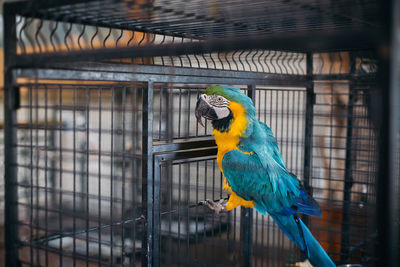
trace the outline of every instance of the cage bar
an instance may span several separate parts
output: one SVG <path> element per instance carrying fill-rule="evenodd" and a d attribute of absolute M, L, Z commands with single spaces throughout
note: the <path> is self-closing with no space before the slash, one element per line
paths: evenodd
<path fill-rule="evenodd" d="M 5 222 L 5 231 L 6 255 L 5 264 L 11 266 L 16 266 L 18 261 L 18 205 L 18 190 L 16 185 L 17 181 L 17 169 L 15 165 L 17 161 L 17 154 L 14 147 L 17 137 L 17 131 L 14 125 L 17 123 L 16 111 L 19 101 L 18 88 L 15 87 L 15 81 L 12 74 L 12 70 L 8 67 L 11 63 L 13 57 L 16 53 L 16 36 L 15 15 L 8 12 L 7 5 L 4 8 L 4 48 L 6 52 L 4 60 L 5 71 L 4 78 L 4 159 L 4 172 Z"/>

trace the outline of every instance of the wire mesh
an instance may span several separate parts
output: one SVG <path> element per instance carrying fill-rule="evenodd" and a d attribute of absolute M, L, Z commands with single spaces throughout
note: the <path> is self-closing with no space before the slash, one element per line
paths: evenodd
<path fill-rule="evenodd" d="M 17 54 L 21 55 L 26 54 L 58 53 L 99 49 L 126 48 L 131 48 L 147 46 L 156 46 L 199 42 L 195 39 L 158 34 L 134 30 L 128 30 L 95 26 L 89 26 L 85 24 L 70 23 L 19 16 L 17 20 Z M 221 70 L 246 71 L 286 74 L 305 74 L 305 55 L 301 53 L 263 50 L 236 50 L 231 52 L 227 52 L 196 54 L 187 54 L 180 56 L 167 56 L 124 58 L 113 60 L 111 62 L 130 63 L 145 65 L 153 65 Z"/>
<path fill-rule="evenodd" d="M 16 126 L 20 137 L 15 147 L 19 155 L 17 166 L 19 171 L 18 185 L 20 197 L 18 202 L 21 232 L 21 261 L 49 265 L 49 252 L 53 259 L 57 254 L 61 266 L 65 257 L 73 257 L 73 262 L 83 260 L 102 264 L 105 259 L 110 263 L 124 262 L 127 257 L 135 262 L 135 255 L 140 249 L 140 244 L 136 229 L 143 222 L 137 209 L 141 204 L 141 187 L 138 163 L 140 159 L 138 137 L 141 137 L 141 130 L 137 126 L 137 118 L 141 113 L 141 102 L 137 102 L 143 87 L 130 85 L 122 85 L 32 84 L 27 84 L 20 87 L 22 99 L 18 115 L 20 120 Z"/>
<path fill-rule="evenodd" d="M 20 247 L 21 262 L 43 265 L 56 261 L 61 265 L 70 262 L 78 265 L 86 262 L 101 264 L 140 263 L 142 218 L 137 208 L 141 206 L 140 151 L 142 86 L 129 84 L 73 84 L 35 83 L 21 85 L 21 103 L 18 112 L 19 121 L 17 125 L 19 136 L 17 145 L 19 177 L 18 181 L 19 195 Z M 240 245 L 240 212 L 236 211 L 219 216 L 196 204 L 201 200 L 227 197 L 222 190 L 222 177 L 213 157 L 205 160 L 187 160 L 166 163 L 160 167 L 161 177 L 160 201 L 161 205 L 161 255 L 165 264 L 219 263 L 221 257 L 215 250 L 224 251 L 229 243 L 227 253 L 233 256 Z M 291 170 L 301 171 L 301 158 L 303 142 L 302 129 L 304 122 L 305 89 L 287 89 L 259 88 L 255 104 L 266 108 L 257 110 L 259 117 L 266 120 L 277 134 Z M 188 105 L 190 98 L 197 99 L 201 86 L 169 86 L 160 84 L 154 87 L 154 142 L 171 142 L 175 139 L 199 137 L 209 135 L 210 127 L 202 132 L 192 120 L 193 105 Z M 268 218 L 256 214 L 254 223 L 256 246 L 254 257 L 264 265 L 267 259 L 262 252 L 268 245 L 279 251 L 279 255 L 290 255 L 295 261 L 293 246 L 282 233 L 277 232 L 277 226 Z M 171 126 L 156 115 L 161 107 L 162 115 L 169 114 L 175 123 Z M 231 264 L 238 257 L 227 257 L 221 264 Z M 268 257 L 269 261 L 277 263 L 280 257 Z M 170 110 L 167 105 L 168 99 L 174 108 Z M 192 256 L 180 259 L 179 254 Z M 185 103 L 183 107 L 178 102 Z"/>
<path fill-rule="evenodd" d="M 243 246 L 240 227 L 241 223 L 239 210 L 220 215 L 216 215 L 203 207 L 195 204 L 206 199 L 218 199 L 227 197 L 226 192 L 222 191 L 223 178 L 213 157 L 209 158 L 169 160 L 160 165 L 160 197 L 161 213 L 160 232 L 161 238 L 160 257 L 163 265 L 168 266 L 176 264 L 190 266 L 197 265 L 228 266 L 243 261 L 243 255 L 239 253 Z M 304 129 L 305 89 L 300 88 L 292 89 L 257 88 L 256 103 L 259 118 L 270 124 L 278 137 L 282 151 L 286 157 L 288 166 L 291 171 L 301 171 L 302 167 L 301 157 L 304 145 Z M 270 266 L 294 263 L 299 257 L 289 239 L 281 232 L 270 218 L 254 213 L 253 229 L 253 241 L 254 251 L 252 256 L 256 266 Z M 199 89 L 192 89 L 195 96 L 199 93 Z M 190 94 L 184 91 L 181 95 L 186 96 Z M 265 251 L 270 251 L 268 255 L 265 255 Z M 186 99 L 185 103 L 191 102 Z"/>
<path fill-rule="evenodd" d="M 331 29 L 376 27 L 379 25 L 376 8 L 378 3 L 374 1 L 353 2 L 341 1 L 309 1 L 305 2 L 293 1 L 272 1 L 268 3 L 264 1 L 253 1 L 248 5 L 240 1 L 220 1 L 206 2 L 197 0 L 188 2 L 174 1 L 137 1 L 126 0 L 122 1 L 76 1 L 72 2 L 66 1 L 27 1 L 18 7 L 21 14 L 68 22 L 81 21 L 89 25 L 107 25 L 114 28 L 131 29 L 142 29 L 147 32 L 164 32 L 174 35 L 198 39 L 209 38 L 218 38 L 235 35 L 263 34 L 272 32 Z M 270 14 L 266 19 L 265 14 Z"/>
<path fill-rule="evenodd" d="M 377 32 L 381 27 L 378 14 L 378 2 L 373 0 L 360 2 L 334 1 L 309 1 L 305 2 L 276 0 L 268 3 L 264 1 L 253 1 L 248 5 L 238 1 L 215 1 L 211 2 L 197 1 L 184 2 L 178 1 L 132 1 L 128 0 L 110 1 L 80 1 L 68 2 L 51 0 L 53 1 L 26 1 L 10 5 L 10 9 L 18 15 L 16 24 L 17 54 L 22 55 L 43 54 L 43 61 L 51 62 L 55 60 L 51 55 L 81 51 L 77 59 L 90 58 L 88 51 L 109 48 L 117 49 L 138 47 L 159 48 L 161 52 L 164 47 L 172 48 L 170 52 L 183 45 L 192 44 L 191 49 L 196 50 L 200 46 L 214 40 L 236 40 L 235 38 L 252 38 L 253 41 L 272 34 L 305 33 L 304 41 L 312 37 L 312 31 L 362 31 Z M 287 57 L 294 61 L 302 61 L 300 54 L 265 50 L 243 51 L 237 47 L 232 47 L 232 54 L 226 51 L 218 53 L 203 46 L 203 52 L 190 54 L 186 48 L 184 52 L 178 52 L 179 56 L 171 55 L 167 51 L 155 57 L 139 56 L 124 58 L 120 54 L 112 60 L 117 61 L 146 64 L 171 65 L 216 69 L 245 70 L 268 72 L 272 70 L 260 69 L 263 65 L 260 61 L 269 60 L 275 56 L 277 60 Z M 281 40 L 278 44 L 272 45 L 281 50 L 285 42 Z M 226 62 L 230 56 L 233 65 Z M 103 53 L 95 57 L 100 60 Z M 20 64 L 30 58 L 21 59 Z M 359 45 L 366 41 L 361 40 Z M 38 64 L 37 60 L 31 62 Z"/>
<path fill-rule="evenodd" d="M 153 141 L 171 142 L 175 139 L 186 139 L 198 137 L 203 137 L 211 135 L 212 129 L 209 124 L 204 128 L 198 125 L 196 118 L 192 117 L 195 111 L 195 104 L 204 87 L 173 86 L 163 85 L 158 86 L 156 85 L 154 89 L 154 104 L 153 109 L 154 113 L 153 118 Z"/>
<path fill-rule="evenodd" d="M 314 196 L 320 203 L 324 211 L 321 219 L 311 218 L 311 228 L 317 233 L 323 237 L 322 242 L 336 261 L 345 262 L 359 262 L 368 266 L 372 265 L 376 260 L 374 253 L 374 245 L 376 241 L 376 229 L 375 218 L 376 204 L 377 142 L 376 129 L 372 122 L 368 109 L 370 105 L 370 94 L 376 85 L 372 79 L 369 83 L 330 80 L 332 81 L 317 81 L 314 88 L 316 96 L 315 102 L 313 131 L 314 135 L 312 164 L 313 168 L 312 181 Z M 364 73 L 363 65 L 356 68 L 357 73 Z M 366 70 L 373 75 L 374 66 Z M 357 59 L 352 64 L 363 60 Z M 332 70 L 333 62 L 328 69 Z M 337 68 L 334 74 L 341 68 Z"/>
<path fill-rule="evenodd" d="M 280 149 L 287 167 L 290 172 L 297 174 L 300 179 L 302 176 L 304 163 L 303 159 L 305 144 L 305 123 L 306 95 L 307 93 L 305 88 L 269 88 L 257 87 L 255 99 L 255 103 L 257 114 L 257 118 L 268 125 L 273 132 L 279 144 Z M 270 218 L 254 212 L 253 235 L 253 266 L 285 266 L 301 261 L 301 256 L 299 250 L 295 249 L 294 244 L 279 229 L 275 222 Z"/>
<path fill-rule="evenodd" d="M 221 266 L 242 265 L 249 256 L 254 266 L 289 266 L 305 258 L 268 216 L 252 213 L 252 220 L 243 221 L 244 208 L 217 215 L 198 203 L 203 200 L 226 198 L 226 192 L 222 191 L 223 178 L 215 162 L 215 146 L 211 141 L 211 124 L 201 129 L 194 117 L 195 104 L 201 91 L 215 80 L 228 84 L 237 84 L 246 94 L 252 88 L 258 118 L 270 126 L 276 137 L 288 168 L 309 186 L 324 212 L 322 218 L 305 218 L 314 235 L 337 263 L 357 262 L 369 266 L 375 263 L 376 228 L 375 224 L 376 194 L 377 131 L 371 121 L 371 91 L 376 88 L 377 61 L 374 53 L 363 51 L 316 52 L 310 55 L 295 49 L 288 51 L 234 47 L 219 49 L 209 48 L 207 53 L 195 49 L 197 45 L 207 45 L 214 40 L 316 30 L 360 30 L 380 28 L 376 14 L 377 2 L 310 1 L 300 3 L 296 1 L 256 1 L 244 4 L 240 1 L 151 1 L 27 1 L 12 6 L 16 15 L 15 32 L 16 83 L 12 85 L 20 102 L 16 111 L 18 120 L 12 127 L 17 130 L 17 141 L 12 147 L 19 159 L 11 164 L 19 171 L 15 185 L 18 190 L 17 202 L 8 203 L 18 209 L 18 246 L 18 260 L 24 265 L 50 266 L 113 265 L 129 266 L 144 265 L 150 260 L 163 266 Z M 55 64 L 50 60 L 59 55 L 79 55 L 81 63 Z M 34 63 L 28 61 L 27 69 L 18 69 L 21 59 L 42 59 L 48 75 Z M 127 57 L 122 51 L 135 51 L 144 48 L 154 49 L 150 53 Z M 118 52 L 117 57 L 104 57 L 104 51 Z M 96 55 L 93 61 L 84 54 Z M 250 233 L 250 240 L 245 241 L 245 235 Z M 313 172 L 307 177 L 309 166 Z M 144 177 L 152 169 L 154 174 Z"/>
<path fill-rule="evenodd" d="M 142 244 L 144 219 L 140 211 L 142 204 L 141 156 L 142 150 L 142 107 L 144 83 L 101 83 L 75 82 L 26 83 L 20 85 L 21 102 L 18 111 L 18 142 L 15 147 L 18 152 L 18 177 L 20 220 L 21 262 L 27 264 L 34 262 L 39 265 L 46 265 L 55 260 L 61 265 L 70 262 L 78 265 L 84 262 L 95 264 L 140 264 L 143 251 Z M 322 219 L 311 219 L 310 226 L 315 236 L 336 261 L 345 259 L 368 264 L 374 261 L 372 252 L 375 224 L 373 214 L 375 206 L 375 135 L 367 110 L 370 84 L 323 80 L 315 82 L 314 88 L 316 99 L 314 111 L 313 172 L 311 184 L 324 212 Z M 223 266 L 242 261 L 244 256 L 236 251 L 243 247 L 239 209 L 219 216 L 198 205 L 201 200 L 228 197 L 222 189 L 222 178 L 213 156 L 204 158 L 185 157 L 160 163 L 160 214 L 160 264 L 165 265 L 214 265 Z M 274 132 L 289 170 L 303 178 L 307 92 L 305 88 L 280 88 L 257 86 L 255 100 L 258 118 L 268 124 Z M 206 85 L 155 83 L 153 99 L 153 145 L 175 143 L 209 137 L 212 129 L 209 125 L 201 129 L 193 117 L 195 100 Z M 252 259 L 255 266 L 278 266 L 295 263 L 303 258 L 300 253 L 270 218 L 253 213 Z M 352 178 L 352 186 L 346 190 L 346 175 L 349 171 Z M 352 152 L 350 172 L 346 163 L 347 150 Z M 344 210 L 347 205 L 351 221 L 343 222 Z M 348 233 L 343 234 L 343 224 L 349 224 Z M 343 244 L 343 236 L 351 236 L 347 243 Z M 345 200 L 346 191 L 350 190 L 350 199 Z M 349 127 L 353 129 L 352 135 L 348 136 Z"/>

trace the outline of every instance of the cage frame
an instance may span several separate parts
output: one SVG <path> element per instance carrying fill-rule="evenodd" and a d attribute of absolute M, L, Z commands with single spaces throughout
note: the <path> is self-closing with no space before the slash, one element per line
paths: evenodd
<path fill-rule="evenodd" d="M 159 47 L 144 47 L 137 49 L 107 49 L 91 52 L 85 56 L 85 60 L 97 60 L 100 54 L 102 59 L 117 58 L 122 55 L 131 57 L 140 56 L 152 56 L 169 53 L 183 54 L 189 51 L 196 53 L 204 53 L 214 51 L 225 51 L 231 49 L 276 49 L 307 52 L 307 73 L 298 78 L 287 75 L 237 73 L 241 77 L 231 77 L 231 71 L 177 69 L 172 67 L 141 66 L 141 70 L 128 66 L 129 71 L 121 70 L 118 78 L 105 72 L 99 76 L 102 70 L 100 66 L 93 68 L 93 63 L 86 72 L 70 70 L 59 72 L 46 68 L 46 63 L 50 59 L 68 66 L 68 62 L 73 62 L 82 57 L 80 52 L 64 54 L 39 56 L 33 55 L 18 55 L 16 51 L 16 17 L 23 3 L 6 3 L 4 9 L 5 83 L 4 87 L 5 103 L 4 107 L 5 121 L 5 220 L 6 266 L 17 266 L 18 258 L 18 225 L 18 211 L 11 207 L 17 203 L 17 168 L 12 164 L 18 160 L 13 145 L 16 141 L 16 110 L 19 105 L 19 89 L 15 86 L 17 77 L 30 77 L 51 78 L 80 77 L 84 80 L 113 80 L 147 82 L 143 103 L 147 110 L 151 110 L 154 82 L 204 82 L 204 77 L 216 77 L 206 82 L 212 84 L 239 84 L 246 85 L 253 91 L 256 85 L 303 86 L 307 89 L 306 130 L 306 149 L 303 175 L 306 188 L 309 188 L 311 148 L 313 105 L 314 99 L 313 80 L 350 78 L 345 75 L 320 75 L 312 73 L 312 56 L 314 52 L 346 48 L 357 49 L 372 48 L 377 49 L 388 44 L 392 47 L 393 58 L 381 57 L 383 63 L 379 67 L 379 72 L 383 95 L 380 108 L 383 118 L 388 116 L 389 120 L 383 120 L 381 127 L 379 171 L 378 190 L 378 236 L 380 245 L 377 249 L 379 257 L 377 265 L 386 266 L 394 266 L 397 261 L 398 235 L 398 225 L 394 222 L 398 215 L 398 199 L 396 195 L 396 147 L 389 144 L 396 143 L 396 135 L 400 127 L 397 118 L 399 111 L 394 102 L 398 97 L 399 78 L 395 75 L 400 67 L 398 28 L 400 28 L 398 3 L 394 1 L 391 5 L 383 5 L 384 16 L 390 26 L 394 21 L 392 31 L 387 30 L 382 41 L 378 38 L 382 34 L 374 32 L 331 32 L 322 35 L 325 39 L 324 43 L 317 42 L 308 34 L 276 34 L 254 39 L 235 39 L 219 40 L 203 45 L 194 44 L 166 45 L 160 49 Z M 148 206 L 144 211 L 146 218 L 146 228 L 149 233 L 154 231 L 153 224 L 158 222 L 153 215 L 153 187 L 148 185 L 154 184 L 152 165 L 164 160 L 155 154 L 173 150 L 192 145 L 184 144 L 175 144 L 170 147 L 154 146 L 151 135 L 145 134 L 143 138 L 143 165 L 146 171 L 143 176 L 147 186 L 143 188 L 143 194 Z M 157 245 L 157 237 L 144 240 L 146 251 L 143 265 L 157 266 L 157 260 L 153 258 L 153 247 Z M 346 167 L 345 187 L 351 185 L 351 176 L 349 171 L 351 167 L 351 151 L 346 149 Z M 152 112 L 144 112 L 143 128 L 151 133 Z M 250 246 L 244 248 L 246 254 L 244 267 L 251 265 L 251 242 L 244 242 Z M 242 218 L 244 225 L 251 225 L 251 211 L 246 210 Z M 251 237 L 251 227 L 245 227 L 244 241 Z M 209 147 L 213 141 L 207 140 L 201 146 Z M 351 129 L 347 130 L 347 137 L 352 135 Z M 165 73 L 161 75 L 147 74 L 149 73 Z M 199 143 L 192 146 L 199 148 Z M 173 79 L 168 75 L 174 73 Z M 385 105 L 388 101 L 392 105 Z"/>

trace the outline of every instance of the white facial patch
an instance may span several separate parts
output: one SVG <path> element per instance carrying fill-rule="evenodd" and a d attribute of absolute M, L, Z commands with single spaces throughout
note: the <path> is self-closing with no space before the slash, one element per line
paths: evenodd
<path fill-rule="evenodd" d="M 203 94 L 199 96 L 215 111 L 215 112 L 218 118 L 218 119 L 222 119 L 228 117 L 230 113 L 228 106 L 230 102 L 230 101 L 225 98 L 225 97 L 217 95 L 209 95 Z"/>
<path fill-rule="evenodd" d="M 214 109 L 217 115 L 218 119 L 222 119 L 226 117 L 228 117 L 229 113 L 229 109 L 226 107 L 221 107 L 223 108 L 218 107 L 214 107 Z"/>
<path fill-rule="evenodd" d="M 204 97 L 203 99 L 208 102 L 208 104 L 212 105 L 213 107 L 222 108 L 226 107 L 228 106 L 230 101 L 223 97 L 224 96 L 214 95 L 204 95 Z"/>

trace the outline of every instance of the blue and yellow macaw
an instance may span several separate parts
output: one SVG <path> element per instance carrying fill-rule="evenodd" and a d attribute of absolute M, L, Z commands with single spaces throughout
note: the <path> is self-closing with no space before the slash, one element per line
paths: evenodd
<path fill-rule="evenodd" d="M 212 133 L 218 146 L 217 161 L 219 168 L 226 178 L 224 185 L 230 196 L 224 208 L 228 211 L 239 206 L 252 207 L 264 215 L 268 214 L 272 217 L 282 230 L 307 256 L 313 266 L 322 267 L 330 267 L 335 265 L 297 214 L 302 213 L 309 215 L 322 216 L 319 206 L 313 198 L 306 193 L 299 180 L 287 170 L 276 140 L 270 128 L 255 118 L 256 112 L 252 100 L 241 92 L 239 88 L 223 86 L 213 86 L 207 88 L 197 101 L 195 116 L 202 125 L 201 117 L 211 120 L 214 129 Z"/>

